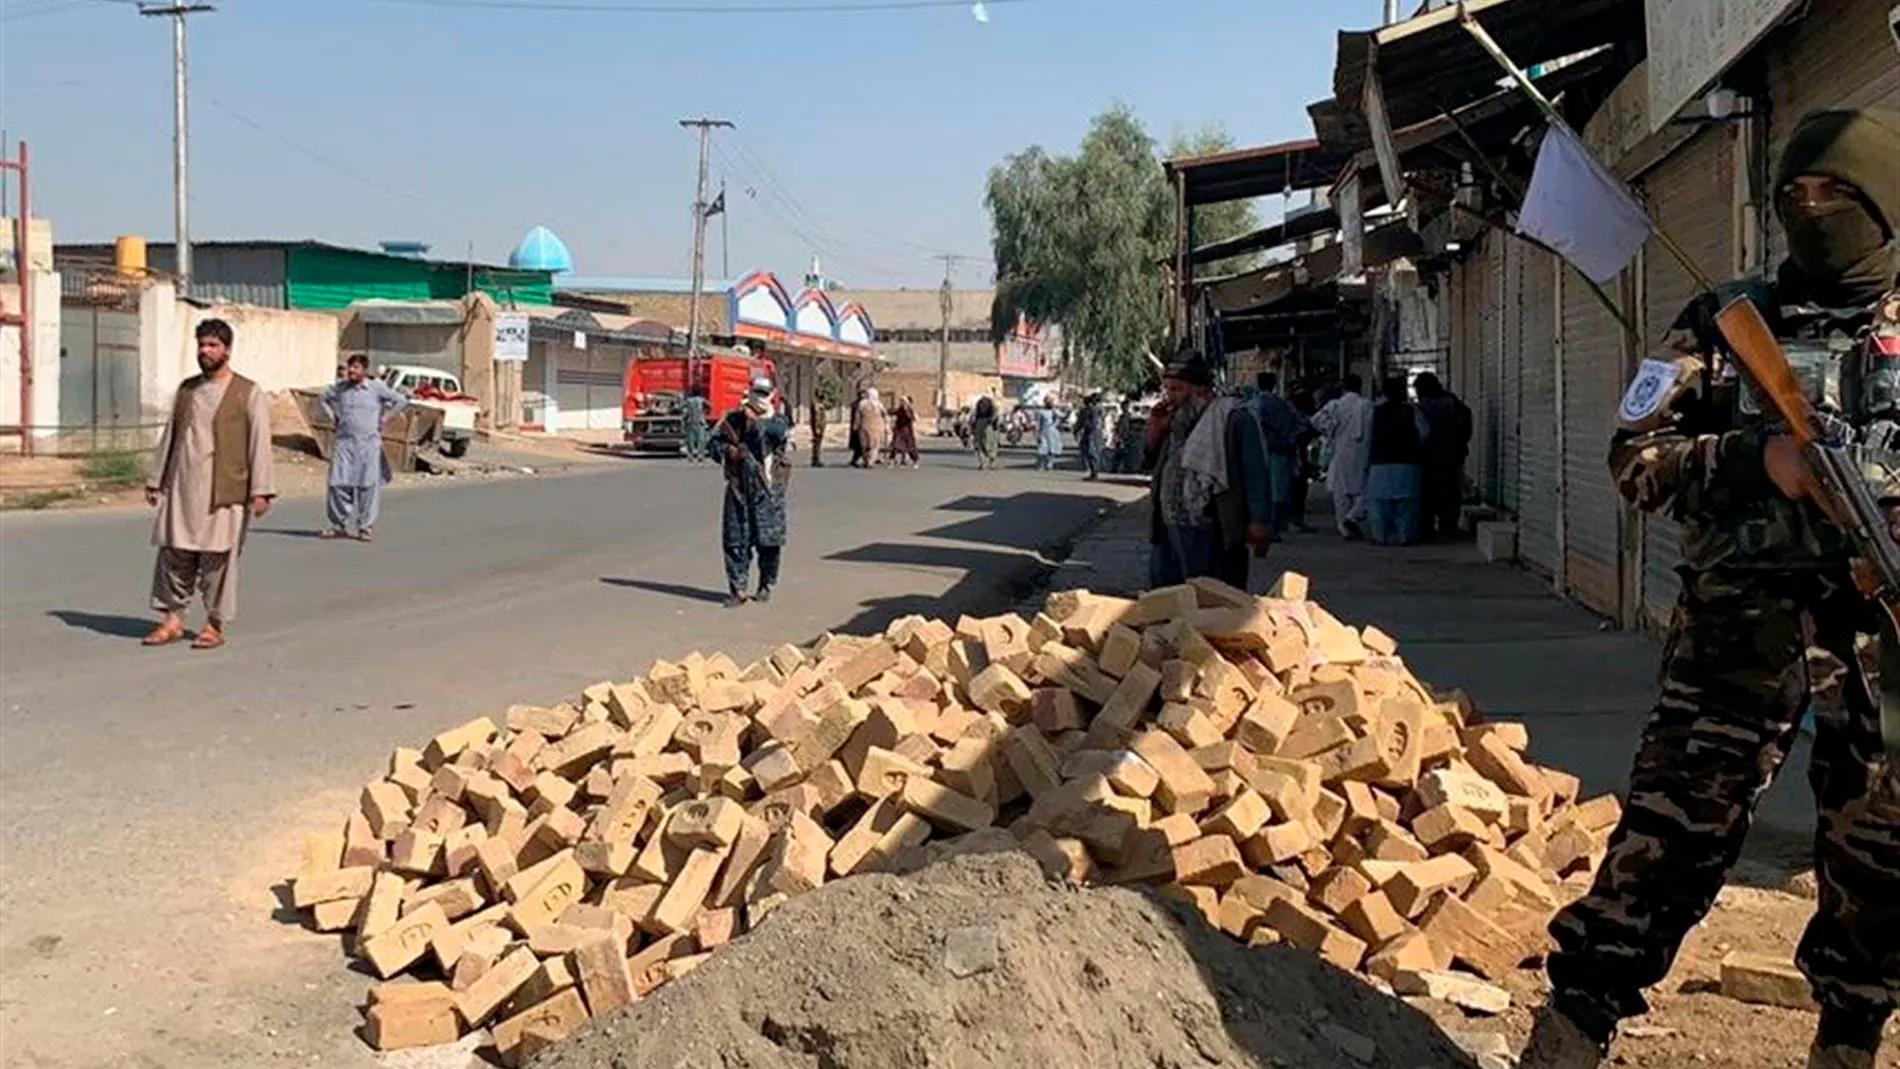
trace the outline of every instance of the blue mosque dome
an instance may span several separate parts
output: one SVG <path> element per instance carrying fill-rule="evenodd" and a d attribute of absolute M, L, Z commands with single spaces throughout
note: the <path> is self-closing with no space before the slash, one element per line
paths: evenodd
<path fill-rule="evenodd" d="M 573 270 L 573 261 L 570 251 L 561 239 L 545 226 L 536 226 L 525 237 L 510 256 L 509 265 L 515 269 L 568 273 Z"/>

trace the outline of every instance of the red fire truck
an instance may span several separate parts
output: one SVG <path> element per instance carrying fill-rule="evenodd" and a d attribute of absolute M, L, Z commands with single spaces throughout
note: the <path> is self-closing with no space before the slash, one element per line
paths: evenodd
<path fill-rule="evenodd" d="M 640 451 L 677 452 L 683 447 L 683 422 L 688 363 L 684 357 L 664 357 L 633 360 L 628 366 L 623 403 L 623 439 L 629 447 Z M 716 421 L 743 401 L 754 378 L 764 377 L 777 382 L 774 362 L 763 358 L 729 355 L 709 355 L 697 360 L 693 384 L 705 392 L 710 406 L 709 421 Z"/>

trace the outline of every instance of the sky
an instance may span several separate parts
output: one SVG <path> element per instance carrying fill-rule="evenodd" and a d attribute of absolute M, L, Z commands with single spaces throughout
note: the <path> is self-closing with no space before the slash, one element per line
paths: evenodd
<path fill-rule="evenodd" d="M 987 286 L 993 270 L 982 190 L 989 168 L 1030 145 L 1071 152 L 1093 116 L 1117 101 L 1130 105 L 1156 138 L 1218 122 L 1243 146 L 1311 136 L 1305 104 L 1329 95 L 1335 31 L 1377 24 L 1382 0 L 989 0 L 985 24 L 965 5 L 851 12 L 787 10 L 867 0 L 219 0 L 216 12 L 191 17 L 191 225 L 194 239 L 315 239 L 368 248 L 387 238 L 427 241 L 436 257 L 501 262 L 530 227 L 546 224 L 567 242 L 582 275 L 689 277 L 697 143 L 678 119 L 712 115 L 738 124 L 713 136 L 712 181 L 728 184 L 727 247 L 716 219 L 709 232 L 708 277 L 759 269 L 800 277 L 813 254 L 847 287 L 935 286 L 943 277 L 942 253 L 972 257 L 955 268 L 959 286 Z M 58 241 L 102 241 L 126 233 L 169 242 L 172 232 L 170 20 L 140 17 L 132 0 L 0 0 L 0 130 L 31 145 L 35 215 L 52 218 Z M 548 10 L 670 5 L 690 12 Z M 707 11 L 734 4 L 769 9 L 742 15 Z"/>

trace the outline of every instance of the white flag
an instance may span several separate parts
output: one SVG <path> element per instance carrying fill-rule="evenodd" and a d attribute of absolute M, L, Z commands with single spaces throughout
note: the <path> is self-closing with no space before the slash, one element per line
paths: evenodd
<path fill-rule="evenodd" d="M 1609 283 L 1628 267 L 1653 231 L 1653 223 L 1626 189 L 1565 126 L 1551 125 L 1544 138 L 1517 225 L 1517 232 L 1548 245 L 1599 285 Z"/>

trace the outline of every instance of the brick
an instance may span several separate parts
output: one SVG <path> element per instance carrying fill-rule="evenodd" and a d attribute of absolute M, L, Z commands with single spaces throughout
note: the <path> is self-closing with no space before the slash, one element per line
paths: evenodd
<path fill-rule="evenodd" d="M 694 934 L 696 943 L 702 951 L 710 951 L 726 944 L 739 933 L 739 913 L 734 907 L 703 911 L 694 921 Z"/>
<path fill-rule="evenodd" d="M 1242 851 L 1248 861 L 1257 867 L 1266 867 L 1290 862 L 1313 846 L 1310 828 L 1303 822 L 1284 822 L 1263 828 L 1242 844 Z"/>
<path fill-rule="evenodd" d="M 1130 746 L 1134 753 L 1154 769 L 1161 780 L 1154 795 L 1163 808 L 1171 812 L 1198 813 L 1206 807 L 1214 792 L 1213 781 L 1174 739 L 1162 732 L 1150 731 L 1136 735 Z"/>
<path fill-rule="evenodd" d="M 587 888 L 587 877 L 571 851 L 566 851 L 550 859 L 548 866 L 532 884 L 515 899 L 510 916 L 511 924 L 524 935 L 543 925 L 553 922 L 570 906 L 581 899 Z"/>
<path fill-rule="evenodd" d="M 1420 774 L 1426 727 L 1424 706 L 1417 700 L 1407 697 L 1385 699 L 1379 703 L 1372 730 L 1381 761 L 1380 772 L 1373 777 L 1374 782 L 1397 789 L 1410 789 Z"/>
<path fill-rule="evenodd" d="M 540 958 L 558 957 L 571 954 L 587 943 L 604 937 L 610 939 L 613 933 L 604 933 L 597 930 L 558 922 L 539 926 L 528 935 L 527 946 Z"/>
<path fill-rule="evenodd" d="M 464 877 L 437 884 L 423 889 L 403 903 L 401 913 L 406 916 L 433 902 L 440 905 L 448 920 L 455 921 L 472 914 L 488 905 L 473 877 Z"/>
<path fill-rule="evenodd" d="M 1082 651 L 1061 643 L 1049 643 L 1039 651 L 1031 669 L 1031 675 L 1040 677 L 1045 683 L 1071 690 L 1079 697 L 1099 705 L 1107 704 L 1126 680 L 1118 681 L 1103 671 Z"/>
<path fill-rule="evenodd" d="M 942 755 L 936 778 L 952 790 L 989 804 L 999 802 L 997 761 L 992 758 L 997 745 L 974 724 L 970 731 Z"/>
<path fill-rule="evenodd" d="M 1310 895 L 1312 902 L 1335 916 L 1341 916 L 1347 907 L 1357 900 L 1373 892 L 1370 880 L 1357 870 L 1344 867 L 1336 867 L 1314 880 Z M 1381 939 L 1367 939 L 1375 944 L 1385 941 Z"/>
<path fill-rule="evenodd" d="M 1504 821 L 1510 811 L 1510 799 L 1503 790 L 1468 767 L 1453 766 L 1428 772 L 1418 781 L 1417 790 L 1422 803 L 1429 808 L 1455 804 L 1492 823 Z"/>
<path fill-rule="evenodd" d="M 1186 701 L 1192 696 L 1200 670 L 1198 666 L 1185 660 L 1172 658 L 1164 661 L 1160 668 L 1161 682 L 1158 688 L 1159 695 L 1163 701 Z"/>
<path fill-rule="evenodd" d="M 1455 962 L 1461 962 L 1487 979 L 1500 980 L 1509 975 L 1532 954 L 1532 948 L 1478 913 L 1453 894 L 1440 897 L 1422 919 L 1419 928 L 1426 936 L 1449 952 Z"/>
<path fill-rule="evenodd" d="M 309 909 L 310 928 L 319 932 L 339 932 L 351 927 L 364 899 L 338 899 L 317 904 Z"/>
<path fill-rule="evenodd" d="M 1321 839 L 1330 841 L 1338 837 L 1345 825 L 1347 813 L 1347 804 L 1341 796 L 1330 790 L 1322 789 L 1313 806 L 1310 817 Z"/>
<path fill-rule="evenodd" d="M 882 838 L 905 812 L 901 801 L 893 796 L 887 796 L 873 803 L 859 818 L 852 828 L 839 838 L 828 853 L 828 865 L 831 872 L 840 877 L 850 875 L 874 852 Z"/>
<path fill-rule="evenodd" d="M 1435 854 L 1461 850 L 1470 844 L 1486 838 L 1487 823 L 1467 808 L 1457 804 L 1444 804 L 1423 812 L 1414 818 L 1411 825 L 1413 832 L 1423 846 Z"/>
<path fill-rule="evenodd" d="M 369 867 L 356 867 L 347 869 L 336 869 L 298 877 L 292 881 L 292 905 L 297 908 L 309 908 L 328 901 L 362 899 L 370 890 L 377 870 Z"/>
<path fill-rule="evenodd" d="M 1023 841 L 1025 852 L 1037 860 L 1049 877 L 1080 885 L 1091 881 L 1096 874 L 1096 867 L 1085 843 L 1076 838 L 1056 838 L 1043 829 L 1035 829 Z"/>
<path fill-rule="evenodd" d="M 869 801 L 900 794 L 911 779 L 931 779 L 932 770 L 922 763 L 878 747 L 873 747 L 865 756 L 863 769 L 857 783 L 857 794 Z"/>
<path fill-rule="evenodd" d="M 1134 665 L 1112 693 L 1087 730 L 1092 743 L 1106 749 L 1124 745 L 1132 734 L 1160 686 L 1160 674 L 1145 664 Z"/>
<path fill-rule="evenodd" d="M 1191 750 L 1215 745 L 1224 740 L 1224 734 L 1204 712 L 1191 705 L 1180 703 L 1171 703 L 1163 707 L 1156 724 L 1185 748 Z"/>
<path fill-rule="evenodd" d="M 1426 911 L 1434 897 L 1455 896 L 1475 882 L 1477 875 L 1476 867 L 1460 856 L 1449 854 L 1427 860 L 1405 864 L 1383 888 L 1397 910 L 1406 918 L 1416 918 Z"/>
<path fill-rule="evenodd" d="M 496 1013 L 508 999 L 529 980 L 539 966 L 534 954 L 522 946 L 507 954 L 498 963 L 458 996 L 458 1008 L 464 1021 L 472 1028 L 480 1026 Z"/>
<path fill-rule="evenodd" d="M 992 807 L 974 798 L 961 794 L 930 780 L 910 779 L 899 796 L 906 809 L 934 823 L 959 831 L 968 832 L 991 826 L 994 822 L 996 814 Z"/>
<path fill-rule="evenodd" d="M 1170 884 L 1161 889 L 1162 895 L 1176 900 L 1194 908 L 1210 925 L 1218 927 L 1220 923 L 1219 913 L 1221 900 L 1220 892 L 1213 887 L 1193 885 Z"/>
<path fill-rule="evenodd" d="M 1350 745 L 1358 738 L 1347 723 L 1339 717 L 1322 716 L 1318 717 L 1304 717 L 1294 731 L 1277 750 L 1275 755 L 1294 760 L 1306 760 L 1315 758 L 1331 750 Z"/>
<path fill-rule="evenodd" d="M 1349 903 L 1342 909 L 1336 912 L 1345 928 L 1355 936 L 1376 947 L 1383 947 L 1415 930 L 1397 911 L 1383 892 L 1371 891 Z"/>
<path fill-rule="evenodd" d="M 1002 741 L 1003 757 L 1016 778 L 1033 799 L 1061 787 L 1061 761 L 1041 731 L 1032 726 L 1027 725 L 1013 729 Z"/>
<path fill-rule="evenodd" d="M 423 751 L 421 761 L 423 767 L 432 771 L 441 767 L 470 747 L 486 743 L 496 735 L 498 729 L 490 718 L 480 717 L 435 736 Z"/>
<path fill-rule="evenodd" d="M 1257 769 L 1250 781 L 1251 787 L 1266 801 L 1275 815 L 1282 821 L 1302 821 L 1311 815 L 1311 798 L 1317 793 L 1284 773 L 1265 767 Z M 1317 776 L 1313 785 L 1317 789 Z"/>
<path fill-rule="evenodd" d="M 360 902 L 352 921 L 358 941 L 379 935 L 394 926 L 400 918 L 405 884 L 401 876 L 393 872 L 382 871 L 376 873 L 368 893 Z"/>
<path fill-rule="evenodd" d="M 1104 635 L 1098 655 L 1098 664 L 1104 672 L 1118 679 L 1124 677 L 1139 659 L 1141 651 L 1141 634 L 1131 627 L 1121 624 L 1115 624 L 1110 627 Z"/>
<path fill-rule="evenodd" d="M 1034 693 L 1013 670 L 1003 664 L 995 663 L 988 666 L 969 683 L 967 688 L 972 702 L 978 709 L 1012 718 L 1028 718 Z"/>
<path fill-rule="evenodd" d="M 1038 728 L 1051 735 L 1063 732 L 1082 730 L 1085 725 L 1079 705 L 1073 692 L 1060 687 L 1044 687 L 1035 691 L 1032 700 L 1031 720 Z"/>
<path fill-rule="evenodd" d="M 1744 1003 L 1810 1011 L 1817 1009 L 1808 981 L 1792 963 L 1776 957 L 1734 951 L 1723 957 L 1720 968 L 1720 989 L 1724 996 Z"/>
<path fill-rule="evenodd" d="M 1595 834 L 1606 834 L 1620 822 L 1622 811 L 1621 802 L 1615 794 L 1606 794 L 1579 804 L 1572 810 L 1570 815 L 1573 822 Z"/>
<path fill-rule="evenodd" d="M 431 904 L 399 920 L 384 931 L 359 943 L 359 953 L 380 978 L 387 979 L 410 967 L 427 952 L 436 933 L 449 927 L 449 920 L 439 906 Z"/>
<path fill-rule="evenodd" d="M 1248 873 L 1235 840 L 1223 835 L 1209 835 L 1174 848 L 1173 853 L 1176 883 L 1193 886 L 1227 887 Z"/>
<path fill-rule="evenodd" d="M 639 930 L 652 932 L 651 912 L 665 891 L 665 885 L 645 881 L 638 877 L 622 877 L 607 884 L 600 893 L 601 905 L 628 918 Z"/>
<path fill-rule="evenodd" d="M 746 766 L 753 774 L 761 788 L 767 791 L 774 791 L 798 782 L 804 775 L 791 748 L 783 745 L 771 745 L 752 752 L 746 759 Z"/>
<path fill-rule="evenodd" d="M 338 867 L 378 867 L 385 861 L 385 845 L 372 828 L 369 818 L 362 812 L 351 813 L 345 825 L 343 850 Z"/>
<path fill-rule="evenodd" d="M 837 666 L 829 675 L 830 681 L 835 682 L 848 693 L 854 693 L 885 672 L 896 666 L 898 662 L 898 651 L 890 642 L 880 640 L 869 643 Z"/>
<path fill-rule="evenodd" d="M 1438 1000 L 1476 1014 L 1495 1015 L 1506 1012 L 1511 1006 L 1511 996 L 1503 988 L 1468 977 L 1446 972 L 1400 970 L 1391 982 L 1398 995 Z"/>
<path fill-rule="evenodd" d="M 1237 939 L 1248 940 L 1259 926 L 1265 910 L 1243 896 L 1237 895 L 1230 891 L 1220 897 L 1216 914 L 1215 925 L 1227 934 Z"/>
<path fill-rule="evenodd" d="M 686 802 L 674 810 L 666 832 L 669 839 L 677 845 L 688 848 L 724 849 L 734 844 L 742 831 L 746 814 L 742 806 L 725 797 L 713 797 Z"/>
<path fill-rule="evenodd" d="M 516 851 L 503 839 L 490 838 L 476 845 L 475 868 L 492 895 L 500 895 L 519 871 Z"/>
<path fill-rule="evenodd" d="M 1260 695 L 1246 708 L 1236 726 L 1235 739 L 1259 755 L 1277 755 L 1295 729 L 1301 716 L 1299 709 L 1285 698 L 1270 692 Z"/>
<path fill-rule="evenodd" d="M 370 1006 L 366 1015 L 366 1035 L 372 1047 L 379 1051 L 393 1051 L 455 1042 L 461 1036 L 456 1007 L 453 1002 L 428 1001 L 411 1003 L 383 1003 Z"/>
<path fill-rule="evenodd" d="M 650 705 L 640 712 L 616 742 L 613 753 L 620 756 L 647 757 L 658 755 L 666 751 L 685 719 L 685 714 L 680 706 L 670 701 Z"/>
<path fill-rule="evenodd" d="M 1548 796 L 1550 788 L 1546 780 L 1496 733 L 1478 734 L 1475 744 L 1468 744 L 1466 751 L 1467 759 L 1478 772 L 1512 794 L 1541 800 Z"/>
<path fill-rule="evenodd" d="M 536 757 L 536 763 L 541 769 L 569 779 L 574 779 L 584 775 L 593 764 L 608 757 L 625 737 L 625 733 L 610 724 L 597 723 L 588 725 L 544 748 Z"/>
<path fill-rule="evenodd" d="M 1555 895 L 1539 874 L 1493 848 L 1482 844 L 1476 844 L 1463 854 L 1483 876 L 1498 879 L 1511 887 L 1515 897 L 1524 897 L 1544 907 L 1554 910 L 1559 904 Z"/>
<path fill-rule="evenodd" d="M 530 1030 L 558 1041 L 571 1035 L 587 1022 L 588 1010 L 579 990 L 569 987 L 551 995 L 546 999 L 528 1007 L 497 1023 L 492 1030 L 493 1040 L 504 1065 L 515 1066 L 522 1064 L 524 1053 L 521 1049 L 524 1035 Z"/>
<path fill-rule="evenodd" d="M 361 811 L 368 821 L 371 831 L 380 841 L 392 841 L 408 829 L 410 815 L 413 811 L 412 802 L 400 786 L 387 779 L 366 786 L 361 797 Z"/>
<path fill-rule="evenodd" d="M 572 957 L 580 988 L 593 1015 L 600 1016 L 632 1004 L 637 997 L 623 944 L 610 933 L 600 933 L 575 950 Z"/>
<path fill-rule="evenodd" d="M 506 726 L 515 733 L 530 732 L 549 738 L 559 738 L 571 730 L 579 718 L 579 712 L 572 707 L 565 704 L 550 708 L 518 705 L 507 710 Z"/>
<path fill-rule="evenodd" d="M 1237 842 L 1247 840 L 1261 830 L 1272 816 L 1272 811 L 1266 800 L 1252 790 L 1243 790 L 1201 825 L 1206 834 L 1226 836 Z"/>
<path fill-rule="evenodd" d="M 1430 856 L 1430 852 L 1404 827 L 1390 820 L 1382 819 L 1364 834 L 1364 839 L 1369 853 L 1374 859 L 1406 862 L 1425 862 Z"/>
<path fill-rule="evenodd" d="M 1425 971 L 1451 967 L 1449 957 L 1440 958 L 1431 941 L 1422 933 L 1412 930 L 1397 937 L 1375 951 L 1365 962 L 1365 970 L 1372 975 L 1391 984 L 1402 971 Z"/>
<path fill-rule="evenodd" d="M 390 855 L 390 864 L 396 871 L 411 875 L 428 877 L 443 872 L 443 840 L 412 826 L 392 843 Z"/>
<path fill-rule="evenodd" d="M 1286 898 L 1277 898 L 1268 905 L 1262 922 L 1279 933 L 1290 943 L 1315 954 L 1332 964 L 1347 971 L 1356 971 L 1363 962 L 1368 948 L 1362 940 L 1334 926 L 1316 911 L 1302 903 Z"/>
<path fill-rule="evenodd" d="M 791 753 L 801 773 L 809 774 L 829 761 L 840 751 L 860 725 L 870 718 L 871 710 L 868 704 L 846 697 L 827 706 L 819 713 L 818 720 L 791 741 Z"/>

